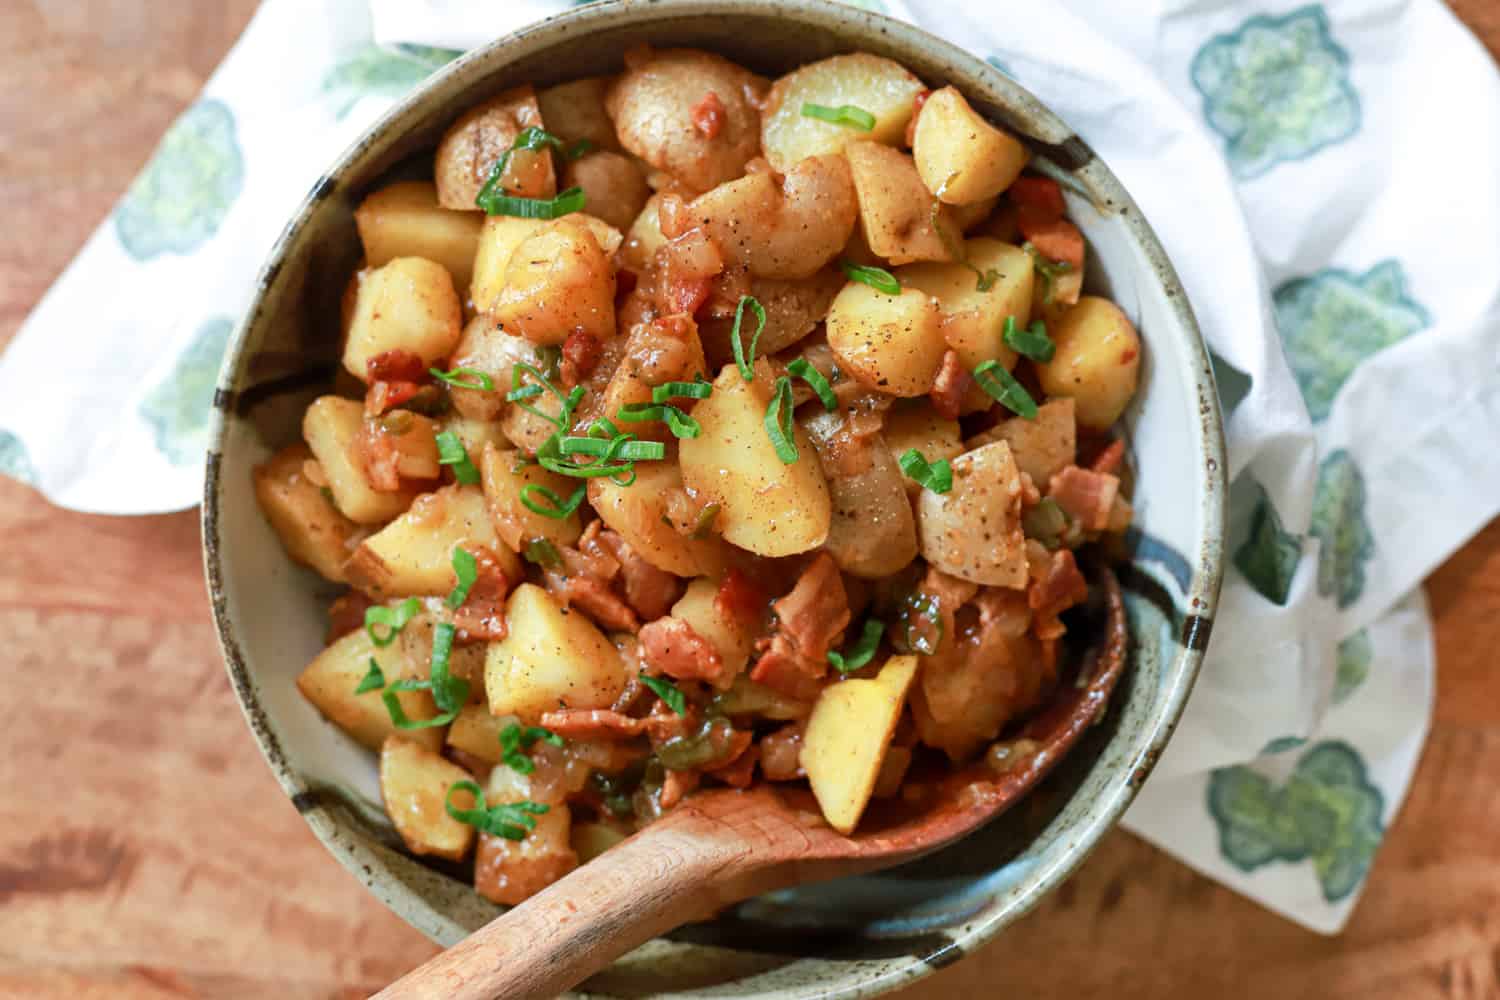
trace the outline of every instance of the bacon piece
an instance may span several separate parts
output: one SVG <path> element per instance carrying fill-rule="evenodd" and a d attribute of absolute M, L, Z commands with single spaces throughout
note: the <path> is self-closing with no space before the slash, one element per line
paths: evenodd
<path fill-rule="evenodd" d="M 756 642 L 760 655 L 750 672 L 751 679 L 789 698 L 800 701 L 813 701 L 821 689 L 825 669 L 816 664 L 809 663 L 799 656 L 789 640 L 784 635 L 776 634 Z"/>
<path fill-rule="evenodd" d="M 959 417 L 961 405 L 965 395 L 973 384 L 973 376 L 962 363 L 957 353 L 951 349 L 946 352 L 929 395 L 935 412 L 944 419 L 955 420 Z"/>
<path fill-rule="evenodd" d="M 723 103 L 715 92 L 710 90 L 692 108 L 690 112 L 693 126 L 705 139 L 714 140 L 722 130 L 727 112 Z"/>
<path fill-rule="evenodd" d="M 1101 531 L 1109 525 L 1110 513 L 1119 489 L 1118 477 L 1081 468 L 1071 464 L 1053 475 L 1048 485 L 1048 495 L 1086 531 Z"/>
<path fill-rule="evenodd" d="M 567 388 L 571 388 L 586 380 L 598 364 L 603 352 L 602 346 L 599 340 L 589 333 L 581 329 L 575 329 L 564 341 L 561 351 L 560 374 L 563 385 Z"/>
<path fill-rule="evenodd" d="M 698 771 L 681 771 L 668 769 L 666 772 L 660 800 L 662 810 L 670 809 L 679 803 L 700 784 L 701 776 Z"/>
<path fill-rule="evenodd" d="M 708 770 L 708 775 L 735 788 L 742 789 L 749 787 L 753 780 L 754 770 L 759 760 L 760 754 L 758 747 L 748 745 L 746 750 L 738 755 L 730 762 Z M 744 733 L 748 744 L 749 733 Z"/>
<path fill-rule="evenodd" d="M 337 639 L 363 627 L 366 610 L 375 604 L 362 591 L 352 590 L 335 599 L 328 608 L 329 624 L 325 639 L 325 644 L 331 644 Z"/>
<path fill-rule="evenodd" d="M 809 700 L 814 697 L 827 670 L 827 653 L 847 627 L 851 616 L 847 597 L 837 565 L 827 552 L 820 552 L 804 571 L 792 591 L 772 604 L 777 623 L 776 632 L 756 643 L 761 655 L 751 672 L 751 679 L 796 700 Z"/>
<path fill-rule="evenodd" d="M 1038 222 L 1054 221 L 1063 217 L 1066 209 L 1061 187 L 1057 181 L 1050 178 L 1025 173 L 1016 179 L 1007 190 L 1007 197 L 1020 214 L 1026 215 Z"/>
<path fill-rule="evenodd" d="M 1085 244 L 1081 232 L 1076 225 L 1065 219 L 1040 222 L 1031 218 L 1023 211 L 1018 216 L 1018 226 L 1023 237 L 1034 246 L 1041 255 L 1049 260 L 1068 263 L 1075 272 L 1082 267 L 1084 263 Z"/>
<path fill-rule="evenodd" d="M 934 91 L 925 88 L 914 97 L 912 113 L 908 121 L 905 132 L 905 145 L 909 148 L 913 146 L 917 121 L 923 107 Z"/>
<path fill-rule="evenodd" d="M 353 452 L 356 461 L 363 467 L 368 481 L 373 489 L 383 492 L 399 492 L 402 488 L 402 481 L 399 472 L 401 453 L 392 435 L 385 433 L 377 421 L 366 420 L 354 441 Z"/>
<path fill-rule="evenodd" d="M 508 635 L 508 624 L 505 612 L 506 598 L 513 585 L 495 554 L 485 546 L 470 544 L 462 547 L 475 557 L 477 573 L 463 604 L 453 612 L 453 624 L 471 640 L 500 641 Z"/>
<path fill-rule="evenodd" d="M 617 533 L 610 529 L 598 532 L 599 543 L 611 551 L 619 566 L 619 580 L 623 584 L 625 600 L 643 620 L 653 620 L 665 616 L 681 594 L 682 584 L 676 576 L 653 565 L 645 559 Z"/>
<path fill-rule="evenodd" d="M 768 781 L 792 781 L 806 776 L 800 762 L 800 755 L 806 727 L 805 721 L 787 725 L 762 738 L 759 744 L 761 771 Z"/>
<path fill-rule="evenodd" d="M 633 718 L 616 711 L 599 709 L 563 709 L 542 713 L 539 724 L 568 740 L 616 740 L 633 738 L 644 734 L 647 729 L 647 720 Z"/>
<path fill-rule="evenodd" d="M 418 354 L 404 349 L 395 349 L 378 353 L 367 360 L 367 381 L 372 383 L 381 381 L 390 382 L 411 382 L 420 383 L 428 381 L 430 377 L 428 366 Z"/>
<path fill-rule="evenodd" d="M 646 730 L 654 747 L 674 739 L 678 739 L 698 728 L 699 719 L 696 708 L 690 705 L 686 716 L 679 715 L 664 702 L 658 698 L 645 720 Z"/>
<path fill-rule="evenodd" d="M 687 622 L 673 617 L 663 617 L 644 625 L 638 635 L 643 659 L 653 670 L 679 680 L 696 680 L 708 682 L 718 690 L 725 690 L 733 683 L 733 675 L 716 649 Z"/>
<path fill-rule="evenodd" d="M 1116 439 L 1107 446 L 1094 458 L 1089 467 L 1090 471 L 1102 474 L 1117 475 L 1122 464 L 1125 451 L 1125 443 L 1123 439 Z"/>
<path fill-rule="evenodd" d="M 612 591 L 607 583 L 591 575 L 560 577 L 550 571 L 547 575 L 548 589 L 565 600 L 570 605 L 578 608 L 588 614 L 596 623 L 608 631 L 622 631 L 634 633 L 640 629 L 640 621 L 624 600 Z"/>
<path fill-rule="evenodd" d="M 1037 637 L 1045 640 L 1059 638 L 1066 630 L 1058 618 L 1062 612 L 1086 600 L 1088 595 L 1087 582 L 1078 569 L 1072 550 L 1060 549 L 1053 553 L 1044 575 L 1030 583 L 1027 592 L 1027 603 L 1034 613 L 1033 630 Z"/>
<path fill-rule="evenodd" d="M 974 605 L 979 613 L 979 628 L 983 630 L 996 629 L 1007 638 L 1016 638 L 1025 634 L 1031 624 L 1033 607 L 1029 602 L 1027 593 L 1009 588 L 986 586 L 974 597 Z"/>
<path fill-rule="evenodd" d="M 766 596 L 758 584 L 750 577 L 737 568 L 732 568 L 723 577 L 715 597 L 715 609 L 726 618 L 752 625 L 760 620 L 767 606 Z"/>
<path fill-rule="evenodd" d="M 370 385 L 365 396 L 364 409 L 365 414 L 370 417 L 377 417 L 409 401 L 418 395 L 424 387 L 417 383 L 406 381 L 377 381 Z"/>

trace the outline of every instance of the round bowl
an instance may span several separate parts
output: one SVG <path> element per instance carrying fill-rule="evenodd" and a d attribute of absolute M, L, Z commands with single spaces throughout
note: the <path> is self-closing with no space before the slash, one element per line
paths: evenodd
<path fill-rule="evenodd" d="M 1168 740 L 1194 680 L 1210 630 L 1220 579 L 1225 467 L 1219 409 L 1208 356 L 1180 283 L 1150 228 L 1112 173 L 1067 126 L 1007 76 L 953 46 L 906 24 L 826 0 L 660 0 L 587 5 L 475 50 L 429 79 L 331 165 L 289 222 L 263 269 L 252 307 L 235 335 L 218 387 L 203 509 L 205 559 L 215 620 L 232 684 L 270 767 L 310 827 L 336 858 L 388 906 L 437 943 L 452 944 L 500 912 L 473 892 L 460 871 L 417 861 L 403 851 L 380 810 L 374 757 L 323 720 L 293 687 L 296 675 L 322 647 L 328 584 L 290 563 L 252 498 L 251 469 L 276 447 L 297 439 L 302 407 L 332 383 L 337 366 L 340 295 L 361 254 L 351 210 L 389 172 L 417 169 L 448 123 L 473 103 L 523 81 L 542 85 L 619 70 L 622 52 L 639 43 L 709 48 L 773 78 L 801 63 L 856 49 L 895 58 L 932 85 L 955 84 L 981 112 L 1031 143 L 1038 167 L 1065 182 L 1070 212 L 1090 242 L 1089 285 L 1115 298 L 1136 323 L 1145 342 L 1141 391 L 1123 421 L 1136 464 L 1136 520 L 1124 569 L 1133 635 L 1131 662 L 1105 718 L 1025 802 L 956 846 L 891 871 L 767 895 L 642 947 L 590 982 L 589 996 L 852 997 L 883 993 L 961 958 L 1026 912 L 1073 871 L 1124 811 Z"/>

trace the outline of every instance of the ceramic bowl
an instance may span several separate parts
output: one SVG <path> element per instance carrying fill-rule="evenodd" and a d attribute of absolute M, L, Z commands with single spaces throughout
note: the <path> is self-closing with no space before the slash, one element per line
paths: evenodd
<path fill-rule="evenodd" d="M 1210 631 L 1220 577 L 1225 468 L 1219 411 L 1209 360 L 1181 286 L 1151 229 L 1105 164 L 1029 93 L 989 65 L 920 30 L 857 8 L 820 0 L 661 0 L 587 5 L 470 53 L 427 81 L 330 166 L 292 218 L 266 263 L 252 307 L 236 334 L 219 384 L 203 511 L 205 556 L 213 609 L 230 678 L 270 766 L 303 817 L 336 858 L 388 906 L 436 942 L 450 945 L 497 914 L 456 870 L 421 863 L 404 853 L 379 808 L 375 757 L 328 724 L 296 693 L 294 677 L 322 646 L 328 586 L 288 560 L 252 498 L 251 468 L 278 447 L 296 439 L 303 406 L 334 381 L 340 294 L 361 253 L 351 210 L 388 173 L 418 168 L 448 123 L 469 106 L 521 81 L 542 85 L 619 70 L 622 52 L 638 43 L 711 49 L 769 76 L 836 53 L 860 49 L 897 59 L 933 86 L 955 84 L 982 113 L 1031 142 L 1039 166 L 1066 182 L 1070 212 L 1090 243 L 1089 285 L 1119 301 L 1144 336 L 1142 390 L 1124 419 L 1136 466 L 1136 523 L 1125 573 L 1134 641 L 1129 668 L 1105 718 L 1022 806 L 948 850 L 894 870 L 765 896 L 640 948 L 590 983 L 588 996 L 838 998 L 877 995 L 961 958 L 1026 912 L 1073 871 L 1126 808 L 1169 737 L 1191 687 Z"/>

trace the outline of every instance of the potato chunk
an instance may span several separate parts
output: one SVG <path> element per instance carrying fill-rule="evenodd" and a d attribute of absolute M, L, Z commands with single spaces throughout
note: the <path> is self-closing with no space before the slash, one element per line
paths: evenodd
<path fill-rule="evenodd" d="M 905 489 L 906 478 L 886 448 L 877 439 L 866 444 L 850 443 L 844 412 L 825 412 L 820 409 L 803 422 L 819 454 L 831 497 L 832 519 L 825 547 L 843 572 L 870 579 L 883 579 L 901 570 L 917 556 L 918 548 L 915 522 Z"/>
<path fill-rule="evenodd" d="M 800 161 L 785 176 L 779 186 L 772 174 L 753 173 L 725 183 L 693 200 L 688 216 L 702 225 L 729 262 L 747 268 L 755 277 L 792 280 L 810 277 L 834 259 L 848 243 L 859 209 L 849 163 L 840 156 L 819 156 Z"/>
<path fill-rule="evenodd" d="M 1137 387 L 1141 348 L 1139 336 L 1128 318 L 1114 303 L 1096 296 L 1083 296 L 1050 329 L 1057 350 L 1051 362 L 1036 365 L 1042 387 L 1049 396 L 1067 396 L 1074 400 L 1079 425 L 1096 430 L 1105 430 L 1115 422 L 1133 397 Z"/>
<path fill-rule="evenodd" d="M 481 833 L 475 864 L 475 887 L 480 894 L 497 903 L 512 905 L 518 904 L 569 872 L 579 863 L 571 844 L 571 812 L 558 796 L 546 794 L 545 787 L 508 767 L 497 767 L 491 773 L 486 789 L 486 805 L 531 801 L 546 806 L 546 812 L 533 816 L 536 825 L 516 841 Z"/>
<path fill-rule="evenodd" d="M 578 511 L 559 518 L 537 514 L 523 503 L 522 494 L 526 487 L 533 485 L 550 490 L 565 502 L 580 484 L 531 463 L 522 465 L 520 452 L 490 446 L 482 453 L 481 468 L 484 492 L 490 514 L 500 540 L 513 551 L 522 553 L 533 540 L 544 539 L 557 546 L 568 546 L 578 541 L 582 529 Z M 538 499 L 545 506 L 548 501 Z"/>
<path fill-rule="evenodd" d="M 498 765 L 502 759 L 502 749 L 499 742 L 499 734 L 507 725 L 518 721 L 512 716 L 496 716 L 490 713 L 486 704 L 466 704 L 450 725 L 447 734 L 447 745 L 493 765 Z"/>
<path fill-rule="evenodd" d="M 452 368 L 469 367 L 490 376 L 495 386 L 493 391 L 473 388 L 449 387 L 449 393 L 455 409 L 465 418 L 485 422 L 499 421 L 509 408 L 504 397 L 511 388 L 513 370 L 518 363 L 527 363 L 542 370 L 546 368 L 539 346 L 530 341 L 502 330 L 491 316 L 479 315 L 468 323 L 452 356 Z M 471 454 L 478 454 L 477 449 L 471 449 Z"/>
<path fill-rule="evenodd" d="M 486 689 L 492 714 L 517 716 L 529 724 L 537 722 L 543 712 L 560 708 L 608 708 L 624 688 L 626 677 L 623 660 L 614 646 L 587 617 L 576 609 L 563 610 L 543 588 L 525 582 L 511 593 L 505 610 L 510 632 L 503 641 L 489 643 L 486 655 Z"/>
<path fill-rule="evenodd" d="M 314 401 L 303 415 L 303 434 L 326 479 L 336 507 L 349 519 L 360 524 L 378 524 L 389 520 L 405 511 L 416 495 L 416 490 L 404 489 L 393 492 L 376 491 L 358 455 L 357 443 L 364 426 L 363 406 L 359 402 L 335 396 L 324 396 Z"/>
<path fill-rule="evenodd" d="M 680 458 L 684 482 L 703 499 L 721 504 L 719 523 L 724 539 L 752 552 L 767 556 L 791 555 L 818 547 L 826 540 L 832 515 L 828 490 L 808 436 L 802 428 L 792 425 L 799 459 L 791 464 L 782 463 L 765 430 L 764 419 L 776 381 L 766 360 L 756 360 L 754 381 L 746 383 L 734 365 L 725 366 L 716 380 L 713 394 L 694 407 L 694 416 L 702 426 L 701 436 L 680 442 Z"/>
<path fill-rule="evenodd" d="M 771 356 L 793 346 L 813 331 L 826 315 L 834 299 L 846 282 L 842 272 L 835 267 L 826 267 L 808 278 L 793 280 L 751 278 L 750 292 L 761 304 L 767 315 L 766 325 L 761 334 L 757 350 L 762 356 Z M 730 363 L 733 359 L 730 337 L 733 325 L 733 315 L 720 318 L 707 318 L 698 325 L 707 360 L 717 367 Z M 754 315 L 748 313 L 744 322 L 754 323 Z"/>
<path fill-rule="evenodd" d="M 588 500 L 606 526 L 615 531 L 646 561 L 667 572 L 686 577 L 715 573 L 721 569 L 724 561 L 723 546 L 718 536 L 710 534 L 697 538 L 679 533 L 666 519 L 666 498 L 670 491 L 680 491 L 683 486 L 682 471 L 669 455 L 667 460 L 640 462 L 634 467 L 638 478 L 630 487 L 623 487 L 605 477 L 588 480 Z"/>
<path fill-rule="evenodd" d="M 917 667 L 916 656 L 896 656 L 888 660 L 874 679 L 848 679 L 825 687 L 813 707 L 799 759 L 826 820 L 835 829 L 846 835 L 854 831 L 871 797 Z"/>
<path fill-rule="evenodd" d="M 887 394 L 908 397 L 924 395 L 930 391 L 947 349 L 941 330 L 939 305 L 931 296 L 916 288 L 903 288 L 899 295 L 889 295 L 863 283 L 850 281 L 836 297 L 826 318 L 828 342 L 842 368 L 866 385 Z"/>
<path fill-rule="evenodd" d="M 368 593 L 384 597 L 415 595 L 445 596 L 457 583 L 452 566 L 452 549 L 465 544 L 484 546 L 494 552 L 510 580 L 525 575 L 515 554 L 500 544 L 479 486 L 452 484 L 417 498 L 406 513 L 366 540 L 356 550 L 347 567 L 349 579 Z"/>
<path fill-rule="evenodd" d="M 931 93 L 918 115 L 913 138 L 913 154 L 917 169 L 927 189 L 946 204 L 965 205 L 991 198 L 1002 192 L 1018 177 L 1028 160 L 1026 148 L 1015 138 L 981 118 L 954 87 L 948 86 Z"/>
<path fill-rule="evenodd" d="M 1018 416 L 1010 418 L 969 440 L 966 445 L 972 450 L 997 441 L 1005 441 L 1009 444 L 1018 469 L 1030 476 L 1034 484 L 1044 491 L 1051 477 L 1076 460 L 1076 434 L 1075 401 L 1067 397 L 1058 397 L 1041 404 L 1035 420 Z"/>
<path fill-rule="evenodd" d="M 478 212 L 476 198 L 488 178 L 494 164 L 509 151 L 522 129 L 544 125 L 533 88 L 528 84 L 505 92 L 471 109 L 460 116 L 441 138 L 434 158 L 434 172 L 440 204 L 446 208 Z M 557 192 L 550 151 L 543 149 L 512 152 L 501 181 L 506 193 L 522 197 L 550 198 Z"/>
<path fill-rule="evenodd" d="M 942 495 L 923 489 L 917 504 L 922 554 L 930 564 L 948 574 L 980 584 L 1014 588 L 1025 588 L 1028 576 L 1024 534 L 1021 525 L 1021 482 L 1008 442 L 1000 441 L 963 454 L 951 462 L 953 485 L 951 492 Z"/>
<path fill-rule="evenodd" d="M 261 510 L 277 534 L 288 554 L 293 560 L 314 570 L 330 581 L 344 581 L 343 564 L 350 554 L 350 542 L 359 532 L 358 526 L 342 514 L 316 483 L 309 479 L 305 471 L 308 463 L 314 461 L 311 450 L 302 443 L 287 446 L 253 470 L 256 498 Z"/>
<path fill-rule="evenodd" d="M 911 156 L 889 146 L 868 140 L 849 143 L 845 150 L 858 199 L 860 219 L 865 240 L 873 253 L 896 265 L 917 261 L 952 261 L 953 254 L 950 248 L 959 245 L 962 236 L 949 208 L 936 201 L 923 183 Z"/>
<path fill-rule="evenodd" d="M 955 458 L 965 450 L 958 421 L 940 417 L 925 398 L 897 403 L 888 413 L 883 435 L 892 458 L 898 461 L 909 449 L 915 449 L 929 462 Z M 914 496 L 923 488 L 913 480 L 903 477 L 907 495 Z"/>
<path fill-rule="evenodd" d="M 621 148 L 604 103 L 605 94 L 611 81 L 608 77 L 590 77 L 571 81 L 547 88 L 537 93 L 537 103 L 547 130 L 570 145 L 586 139 L 597 149 L 617 151 Z"/>
<path fill-rule="evenodd" d="M 902 141 L 918 94 L 925 88 L 920 80 L 896 62 L 864 52 L 839 55 L 802 66 L 776 81 L 767 96 L 762 123 L 762 148 L 767 159 L 776 170 L 785 173 L 802 158 L 840 152 L 853 140 L 870 140 L 894 146 Z M 808 103 L 833 108 L 851 104 L 876 116 L 874 128 L 869 132 L 804 116 L 801 108 Z"/>
<path fill-rule="evenodd" d="M 456 861 L 465 858 L 474 840 L 475 828 L 448 815 L 445 803 L 450 788 L 455 784 L 473 780 L 467 771 L 433 751 L 396 737 L 391 737 L 382 745 L 380 761 L 380 789 L 386 811 L 409 850 L 418 855 L 432 855 Z M 473 808 L 473 796 L 462 791 L 454 794 L 455 808 Z"/>
<path fill-rule="evenodd" d="M 368 360 L 390 350 L 405 350 L 420 356 L 428 365 L 448 356 L 460 339 L 463 313 L 450 274 L 442 265 L 420 257 L 398 257 L 378 268 L 366 268 L 355 275 L 353 301 L 345 331 L 343 366 L 355 377 L 369 382 Z"/>
<path fill-rule="evenodd" d="M 562 185 L 565 190 L 577 186 L 584 191 L 587 206 L 592 214 L 620 230 L 628 228 L 639 214 L 652 193 L 640 168 L 635 161 L 621 154 L 607 151 L 596 151 L 567 163 L 564 168 Z"/>
<path fill-rule="evenodd" d="M 340 638 L 323 650 L 300 674 L 296 682 L 299 691 L 323 716 L 365 747 L 378 751 L 389 737 L 408 740 L 433 750 L 442 746 L 443 732 L 441 727 L 406 730 L 397 729 L 384 702 L 381 689 L 356 694 L 355 690 L 368 672 L 372 659 L 381 665 L 387 684 L 410 676 L 403 658 L 376 647 L 365 630 L 361 628 Z M 431 719 L 439 714 L 428 690 L 399 692 L 395 695 L 407 718 L 413 720 Z"/>
<path fill-rule="evenodd" d="M 482 220 L 478 214 L 442 208 L 439 203 L 435 184 L 423 181 L 404 181 L 388 185 L 366 197 L 355 212 L 355 219 L 368 267 L 379 267 L 398 257 L 419 257 L 441 264 L 450 273 L 454 287 L 461 292 L 469 288 Z"/>
<path fill-rule="evenodd" d="M 613 265 L 588 225 L 565 217 L 551 222 L 516 246 L 505 271 L 505 284 L 494 303 L 493 314 L 508 329 L 539 345 L 560 345 L 575 331 L 584 332 L 603 342 L 615 335 L 615 278 Z"/>
<path fill-rule="evenodd" d="M 717 599 L 720 583 L 718 579 L 703 577 L 692 581 L 681 598 L 671 607 L 671 616 L 687 622 L 696 633 L 711 644 L 723 660 L 726 676 L 737 676 L 744 670 L 753 649 L 754 635 L 744 622 L 732 615 L 724 613 Z"/>

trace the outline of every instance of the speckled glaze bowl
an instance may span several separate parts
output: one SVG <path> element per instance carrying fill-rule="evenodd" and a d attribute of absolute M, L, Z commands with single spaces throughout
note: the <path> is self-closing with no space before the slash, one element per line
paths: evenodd
<path fill-rule="evenodd" d="M 983 114 L 1030 141 L 1039 167 L 1065 182 L 1070 210 L 1090 242 L 1089 285 L 1118 300 L 1145 339 L 1141 392 L 1124 419 L 1136 467 L 1136 520 L 1124 573 L 1133 632 L 1132 660 L 1105 719 L 1024 803 L 956 846 L 895 870 L 765 896 L 636 950 L 586 986 L 590 997 L 850 998 L 880 994 L 957 960 L 1022 915 L 1071 873 L 1124 811 L 1169 737 L 1191 687 L 1210 631 L 1220 577 L 1225 467 L 1218 405 L 1208 357 L 1181 287 L 1153 232 L 1108 168 L 1034 97 L 991 66 L 920 30 L 853 7 L 821 0 L 634 0 L 587 5 L 474 51 L 431 78 L 334 163 L 311 191 L 272 251 L 220 378 L 203 508 L 205 557 L 215 619 L 232 683 L 269 764 L 300 813 L 336 858 L 387 905 L 436 942 L 452 944 L 499 912 L 475 894 L 461 872 L 418 862 L 404 853 L 379 808 L 375 758 L 326 722 L 295 692 L 294 677 L 322 646 L 328 584 L 290 563 L 252 498 L 251 467 L 297 435 L 302 409 L 336 375 L 340 292 L 361 255 L 351 211 L 378 182 L 394 173 L 418 173 L 445 126 L 475 102 L 524 81 L 542 85 L 619 70 L 621 53 L 636 43 L 712 49 L 770 76 L 835 53 L 861 49 L 897 59 L 934 87 L 954 83 Z"/>

